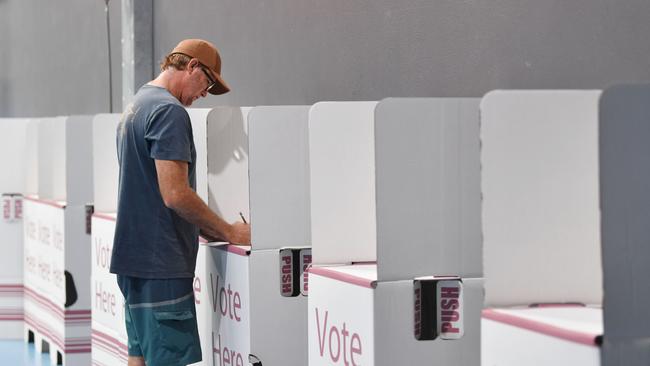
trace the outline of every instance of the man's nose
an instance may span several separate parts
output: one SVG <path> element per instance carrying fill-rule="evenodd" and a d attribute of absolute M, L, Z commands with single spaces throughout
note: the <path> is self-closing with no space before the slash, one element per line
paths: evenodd
<path fill-rule="evenodd" d="M 207 95 L 207 90 L 203 90 L 201 94 L 202 97 L 206 97 Z"/>

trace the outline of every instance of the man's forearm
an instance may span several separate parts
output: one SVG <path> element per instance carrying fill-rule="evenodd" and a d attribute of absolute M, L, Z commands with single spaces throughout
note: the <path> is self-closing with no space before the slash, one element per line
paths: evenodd
<path fill-rule="evenodd" d="M 209 236 L 222 239 L 226 241 L 230 241 L 230 231 L 231 225 L 224 220 L 212 211 L 194 191 L 190 189 L 186 189 L 181 192 L 179 192 L 171 207 L 175 212 L 189 222 L 197 226 Z"/>

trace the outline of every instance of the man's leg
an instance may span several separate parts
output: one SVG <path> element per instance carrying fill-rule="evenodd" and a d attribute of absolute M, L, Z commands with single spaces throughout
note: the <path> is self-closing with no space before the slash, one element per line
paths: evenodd
<path fill-rule="evenodd" d="M 135 326 L 132 319 L 132 315 L 128 303 L 130 298 L 131 282 L 126 276 L 117 275 L 118 285 L 125 299 L 124 309 L 125 325 L 127 333 L 128 361 L 126 366 L 146 366 L 142 351 L 140 347 L 140 343 Z"/>
<path fill-rule="evenodd" d="M 126 366 L 146 366 L 145 363 L 144 359 L 143 357 L 129 356 L 128 359 L 128 365 Z"/>

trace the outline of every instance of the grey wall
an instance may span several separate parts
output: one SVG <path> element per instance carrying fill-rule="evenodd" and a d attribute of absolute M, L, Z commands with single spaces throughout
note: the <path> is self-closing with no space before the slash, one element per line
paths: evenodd
<path fill-rule="evenodd" d="M 234 92 L 222 97 L 209 97 L 194 106 L 209 106 L 219 104 L 307 104 L 322 100 L 374 100 L 390 96 L 479 96 L 494 88 L 601 88 L 617 82 L 650 80 L 650 3 L 646 0 L 322 0 L 278 0 L 238 1 L 216 0 L 155 0 L 153 13 L 154 31 L 154 56 L 157 62 L 183 37 L 202 37 L 213 41 L 223 51 L 224 75 Z M 107 110 L 106 54 L 103 0 L 0 0 L 0 116 L 20 116 L 102 112 Z M 111 0 L 114 48 L 113 64 L 119 68 L 119 0 Z M 115 70 L 115 90 L 121 90 L 119 70 Z"/>
<path fill-rule="evenodd" d="M 108 66 L 104 0 L 64 0 L 54 1 L 32 0 L 0 0 L 0 117 L 23 117 L 97 113 L 109 111 L 108 80 Z M 110 0 L 111 32 L 113 53 L 114 107 L 121 111 L 121 99 L 120 0 Z"/>
<path fill-rule="evenodd" d="M 650 80 L 650 2 L 646 0 L 292 0 L 255 1 L 197 0 L 192 1 L 156 0 L 154 12 L 154 56 L 159 59 L 181 38 L 192 36 L 206 37 L 216 43 L 223 53 L 224 76 L 234 89 L 232 93 L 220 98 L 208 98 L 207 103 L 267 104 L 310 103 L 320 100 L 374 100 L 390 96 L 479 96 L 494 88 L 601 88 L 616 82 Z"/>

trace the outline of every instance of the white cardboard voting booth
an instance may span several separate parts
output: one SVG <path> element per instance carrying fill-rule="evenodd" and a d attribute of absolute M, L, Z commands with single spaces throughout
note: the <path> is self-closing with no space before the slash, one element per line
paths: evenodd
<path fill-rule="evenodd" d="M 599 343 L 603 332 L 601 303 L 603 298 L 600 235 L 598 150 L 598 103 L 601 93 L 597 91 L 495 91 L 486 95 L 481 102 L 481 149 L 483 213 L 484 259 L 486 302 L 482 324 L 482 365 L 600 365 Z"/>
<path fill-rule="evenodd" d="M 602 224 L 601 228 L 605 295 L 603 315 L 605 333 L 602 349 L 602 361 L 605 366 L 625 365 L 632 366 L 647 365 L 650 358 L 650 283 L 648 279 L 650 251 L 649 241 L 650 175 L 647 168 L 650 158 L 650 85 L 626 85 L 606 89 L 601 96 L 599 111 L 600 175 L 600 188 Z"/>
<path fill-rule="evenodd" d="M 121 365 L 126 363 L 128 358 L 127 337 L 124 320 L 124 299 L 117 285 L 116 276 L 109 272 L 116 218 L 119 168 L 116 146 L 116 133 L 120 118 L 118 114 L 101 114 L 94 117 L 93 143 L 95 198 L 94 213 L 92 219 L 92 280 L 93 284 L 92 321 L 92 364 L 100 366 Z M 207 202 L 207 169 L 206 132 L 208 109 L 187 109 L 191 120 L 197 156 L 197 194 Z M 197 297 L 198 326 L 202 334 L 210 327 L 206 323 L 205 314 L 200 311 L 199 301 Z M 204 266 L 205 248 L 200 248 L 196 271 L 201 274 L 205 270 Z M 200 283 L 196 277 L 195 287 L 200 291 Z"/>
<path fill-rule="evenodd" d="M 300 290 L 305 288 L 300 271 L 307 265 L 300 260 L 308 257 L 309 237 L 309 216 L 307 126 L 308 106 L 278 106 L 253 108 L 221 107 L 213 109 L 208 116 L 207 142 L 208 156 L 208 194 L 210 207 L 228 222 L 241 221 L 240 213 L 252 223 L 252 248 L 213 243 L 205 246 L 205 272 L 197 274 L 198 280 L 195 284 L 198 305 L 207 316 L 210 329 L 202 334 L 204 357 L 205 365 L 303 365 L 307 363 L 306 340 L 306 299 Z"/>
<path fill-rule="evenodd" d="M 18 339 L 22 338 L 23 324 L 23 262 L 17 259 L 23 256 L 23 207 L 23 196 L 26 186 L 26 177 L 27 163 L 26 159 L 28 119 L 0 119 L 0 175 L 0 194 L 2 198 L 2 216 L 0 220 L 0 240 L 2 251 L 0 258 L 0 339 Z"/>
<path fill-rule="evenodd" d="M 432 364 L 479 365 L 480 313 L 483 301 L 480 223 L 479 149 L 478 99 L 388 99 L 381 102 L 324 102 L 315 104 L 310 110 L 309 138 L 313 263 L 309 271 L 308 324 L 309 330 L 309 365 L 411 365 Z"/>
<path fill-rule="evenodd" d="M 124 299 L 117 284 L 115 275 L 109 272 L 111 259 L 117 209 L 117 200 L 119 169 L 116 145 L 116 132 L 121 116 L 117 114 L 99 114 L 93 117 L 93 161 L 94 211 L 91 221 L 91 306 L 92 311 L 91 334 L 92 352 L 91 357 L 93 365 L 103 366 L 127 364 L 128 358 L 128 351 L 124 315 Z"/>
<path fill-rule="evenodd" d="M 92 116 L 73 116 L 41 119 L 38 126 L 38 134 L 26 137 L 38 140 L 38 194 L 24 197 L 24 292 L 25 340 L 35 340 L 37 352 L 46 351 L 45 346 L 49 349 L 52 364 L 61 361 L 66 365 L 88 365 L 90 361 L 90 323 L 91 319 L 90 268 L 90 236 L 87 232 L 86 204 L 92 201 Z"/>

